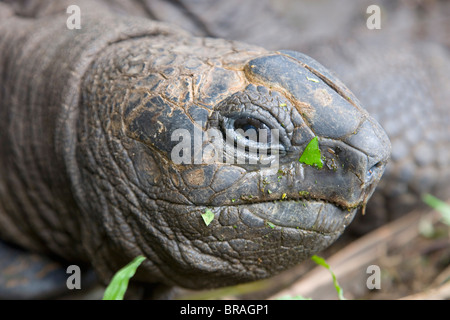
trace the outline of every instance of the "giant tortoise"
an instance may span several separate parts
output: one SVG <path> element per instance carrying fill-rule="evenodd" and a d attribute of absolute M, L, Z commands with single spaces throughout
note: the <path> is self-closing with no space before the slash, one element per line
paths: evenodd
<path fill-rule="evenodd" d="M 420 65 L 405 71 L 405 85 L 382 75 L 395 73 L 394 69 L 367 71 L 364 64 L 372 58 L 369 45 L 356 41 L 350 46 L 341 46 L 337 38 L 327 48 L 337 47 L 333 60 L 317 41 L 296 40 L 302 33 L 269 9 L 269 2 L 237 1 L 35 1 L 0 1 L 0 269 L 0 298 L 45 298 L 67 293 L 64 265 L 77 264 L 84 270 L 94 270 L 99 281 L 106 284 L 117 270 L 140 254 L 146 257 L 132 282 L 144 297 L 172 285 L 196 289 L 224 286 L 270 277 L 297 264 L 331 245 L 344 231 L 359 210 L 380 210 L 407 193 L 412 183 L 421 183 L 430 190 L 444 179 L 425 179 L 438 168 L 442 178 L 449 174 L 448 114 L 425 92 L 415 92 L 427 104 L 422 112 L 413 96 L 401 101 L 394 95 L 410 82 L 419 88 L 429 69 Z M 406 131 L 394 135 L 396 144 L 402 137 L 403 153 L 394 147 L 394 160 L 384 188 L 376 193 L 378 206 L 367 204 L 383 174 L 392 150 L 386 130 L 364 108 L 359 99 L 329 70 L 309 56 L 299 52 L 303 48 L 329 66 L 353 68 L 345 80 L 361 94 L 378 120 L 388 117 L 408 123 L 408 118 L 423 115 L 424 127 L 411 137 Z M 405 163 L 409 146 L 421 138 L 421 132 L 430 132 L 430 142 L 417 149 L 417 157 Z M 320 155 L 313 163 L 301 159 L 315 141 Z M 79 28 L 68 21 L 78 9 L 81 17 Z M 416 167 L 423 167 L 419 181 L 413 177 Z M 204 223 L 204 213 L 214 214 L 211 223 Z M 437 57 L 446 57 L 446 51 L 435 49 Z M 433 74 L 438 82 L 449 73 Z M 355 59 L 356 51 L 366 55 Z M 439 139 L 439 151 L 432 140 Z M 245 29 L 244 21 L 254 23 Z M 370 86 L 377 80 L 380 88 Z M 402 106 L 392 110 L 392 103 Z M 439 152 L 435 157 L 425 153 Z"/>

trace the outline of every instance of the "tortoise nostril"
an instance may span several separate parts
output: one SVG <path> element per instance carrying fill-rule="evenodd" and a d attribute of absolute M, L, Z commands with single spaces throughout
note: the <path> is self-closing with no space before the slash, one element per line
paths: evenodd
<path fill-rule="evenodd" d="M 379 171 L 382 170 L 383 165 L 381 161 L 377 163 L 369 168 L 366 174 L 366 183 L 371 182 L 374 178 L 378 176 Z"/>

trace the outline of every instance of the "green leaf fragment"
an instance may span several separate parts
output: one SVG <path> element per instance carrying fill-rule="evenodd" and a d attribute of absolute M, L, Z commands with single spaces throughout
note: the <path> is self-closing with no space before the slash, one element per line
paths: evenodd
<path fill-rule="evenodd" d="M 316 255 L 313 255 L 311 258 L 315 263 L 326 268 L 330 273 L 332 277 L 334 286 L 338 294 L 339 300 L 346 300 L 346 299 L 343 294 L 343 290 L 339 285 L 337 279 L 335 275 L 328 264 L 327 264 L 323 258 Z"/>
<path fill-rule="evenodd" d="M 280 102 L 279 107 L 287 107 L 287 104 L 285 103 L 281 103 Z"/>
<path fill-rule="evenodd" d="M 306 76 L 307 80 L 317 83 L 319 83 L 319 80 L 315 79 L 316 78 L 311 78 L 307 76 L 307 78 Z"/>
<path fill-rule="evenodd" d="M 205 211 L 206 212 L 202 214 L 202 217 L 206 226 L 207 226 L 212 222 L 214 218 L 214 214 L 210 209 L 206 209 Z"/>
<path fill-rule="evenodd" d="M 140 265 L 146 258 L 144 256 L 140 255 L 127 265 L 118 271 L 114 276 L 106 289 L 104 293 L 103 300 L 122 300 L 128 287 L 129 280 L 134 276 L 137 269 Z"/>
<path fill-rule="evenodd" d="M 275 225 L 272 223 L 268 221 L 266 222 L 269 227 L 273 229 L 275 228 Z"/>
<path fill-rule="evenodd" d="M 309 142 L 302 154 L 299 160 L 299 162 L 304 163 L 308 165 L 315 166 L 320 169 L 323 167 L 323 163 L 321 159 L 321 153 L 318 144 L 318 137 L 316 136 Z"/>

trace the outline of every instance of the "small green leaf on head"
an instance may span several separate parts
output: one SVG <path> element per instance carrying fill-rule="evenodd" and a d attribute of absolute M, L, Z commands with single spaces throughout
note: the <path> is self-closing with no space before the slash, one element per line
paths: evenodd
<path fill-rule="evenodd" d="M 321 154 L 318 143 L 318 137 L 316 136 L 309 142 L 302 154 L 299 160 L 299 162 L 312 166 L 315 166 L 320 169 L 323 167 L 323 163 L 321 158 Z"/>
<path fill-rule="evenodd" d="M 207 226 L 212 222 L 214 218 L 214 214 L 210 209 L 206 209 L 205 211 L 206 212 L 202 214 L 202 217 L 204 221 L 206 226 Z"/>

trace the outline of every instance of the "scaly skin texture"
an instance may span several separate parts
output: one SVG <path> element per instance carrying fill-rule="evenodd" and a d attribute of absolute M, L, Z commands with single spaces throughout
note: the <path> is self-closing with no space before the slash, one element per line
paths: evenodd
<path fill-rule="evenodd" d="M 271 51 L 242 43 L 210 38 L 196 38 L 172 26 L 134 17 L 115 15 L 99 2 L 79 2 L 83 13 L 83 29 L 76 31 L 65 28 L 66 15 L 58 12 L 64 6 L 33 8 L 32 13 L 41 18 L 26 19 L 11 15 L 1 25 L 1 90 L 0 215 L 0 233 L 3 240 L 39 252 L 56 256 L 71 262 L 89 262 L 105 284 L 118 269 L 140 253 L 147 257 L 133 280 L 148 284 L 178 285 L 191 288 L 215 287 L 269 277 L 298 263 L 333 243 L 350 223 L 358 207 L 365 206 L 381 177 L 390 154 L 390 142 L 384 131 L 346 87 L 315 60 L 295 51 Z M 196 157 L 195 132 L 236 130 L 238 121 L 264 124 L 270 130 L 279 130 L 279 167 L 263 166 L 260 159 L 254 164 L 225 163 L 204 157 L 202 164 L 176 164 L 171 151 L 180 141 L 171 137 L 176 129 L 185 129 L 194 139 L 188 150 L 192 158 Z M 318 136 L 324 164 L 321 170 L 297 161 L 308 143 L 314 136 Z M 216 218 L 207 227 L 201 216 L 208 208 Z M 224 138 L 202 141 L 221 148 L 229 144 Z M 244 136 L 230 144 L 250 143 Z M 102 19 L 95 13 L 102 9 Z"/>

